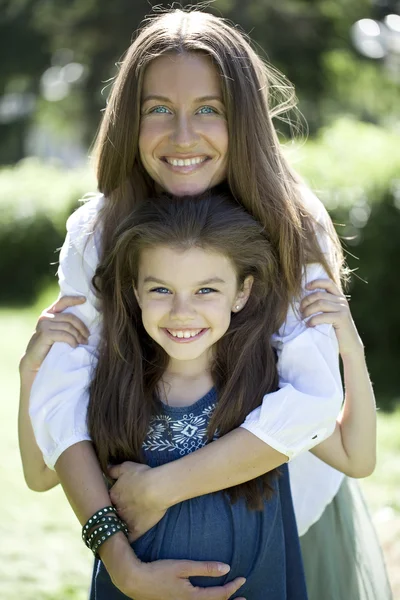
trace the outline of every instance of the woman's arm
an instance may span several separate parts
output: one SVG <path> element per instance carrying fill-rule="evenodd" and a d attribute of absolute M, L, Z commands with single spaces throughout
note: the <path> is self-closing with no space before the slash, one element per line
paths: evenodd
<path fill-rule="evenodd" d="M 89 332 L 83 323 L 72 314 L 58 314 L 70 306 L 81 305 L 86 299 L 81 297 L 63 297 L 43 312 L 39 319 L 34 333 L 19 364 L 20 382 L 20 398 L 18 420 L 18 431 L 20 452 L 25 480 L 29 488 L 35 491 L 45 491 L 60 483 L 57 474 L 46 466 L 42 453 L 37 445 L 29 415 L 29 396 L 33 382 L 42 363 L 54 342 L 63 342 L 75 348 L 80 344 L 85 343 Z"/>
<path fill-rule="evenodd" d="M 318 292 L 307 297 L 302 304 L 303 313 L 306 318 L 312 316 L 309 322 L 311 326 L 322 323 L 331 323 L 335 329 L 338 340 L 343 366 L 345 389 L 345 402 L 332 436 L 312 449 L 313 454 L 334 468 L 352 477 L 367 477 L 374 471 L 376 460 L 376 412 L 375 399 L 365 360 L 363 345 L 353 321 L 347 301 L 333 282 L 316 281 L 310 289 L 322 288 L 326 292 Z"/>

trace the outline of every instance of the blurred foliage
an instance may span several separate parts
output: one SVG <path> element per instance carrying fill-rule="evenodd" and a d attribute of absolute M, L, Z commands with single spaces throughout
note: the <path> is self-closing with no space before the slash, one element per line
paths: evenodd
<path fill-rule="evenodd" d="M 37 101 L 33 112 L 9 123 L 0 123 L 0 163 L 12 162 L 23 156 L 23 134 L 32 121 L 43 121 L 51 113 L 51 125 L 54 129 L 69 127 L 78 131 L 86 146 L 91 142 L 105 104 L 110 80 L 116 74 L 116 63 L 124 54 L 138 25 L 154 4 L 157 10 L 171 6 L 171 1 L 154 2 L 149 0 L 93 0 L 0 0 L 0 48 L 5 59 L 0 68 L 0 95 L 13 92 L 34 94 Z M 374 16 L 371 0 L 255 0 L 214 0 L 205 9 L 229 19 L 250 35 L 260 53 L 283 72 L 295 84 L 300 100 L 300 107 L 306 118 L 312 133 L 342 112 L 350 112 L 362 119 L 378 122 L 397 113 L 396 85 L 382 66 L 382 61 L 369 62 L 357 54 L 350 41 L 350 26 L 359 19 Z M 63 52 L 69 54 L 72 60 L 86 66 L 85 76 L 72 90 L 72 96 L 54 103 L 58 108 L 51 110 L 50 103 L 40 101 L 40 79 L 47 68 L 60 62 Z M 194 4 L 192 0 L 183 0 L 173 6 Z"/>
<path fill-rule="evenodd" d="M 303 145 L 288 145 L 287 152 L 290 160 L 327 206 L 343 240 L 349 266 L 354 272 L 349 290 L 353 314 L 366 347 L 371 375 L 382 407 L 388 408 L 392 399 L 398 395 L 400 381 L 398 368 L 400 319 L 398 304 L 400 285 L 394 269 L 400 255 L 400 148 L 395 133 L 374 125 L 341 118 Z M 0 209 L 3 216 L 0 225 L 0 278 L 8 284 L 0 289 L 0 303 L 4 305 L 31 303 L 42 286 L 55 278 L 57 256 L 55 251 L 64 241 L 66 216 L 78 205 L 77 201 L 86 191 L 95 189 L 95 180 L 90 172 L 78 169 L 66 171 L 58 167 L 45 165 L 31 159 L 0 171 Z"/>
<path fill-rule="evenodd" d="M 65 237 L 65 223 L 68 216 L 78 205 L 78 201 L 88 190 L 96 188 L 94 178 L 87 169 L 77 169 L 69 171 L 56 166 L 45 165 L 34 159 L 25 159 L 12 168 L 2 169 L 0 173 L 0 280 L 7 283 L 0 288 L 0 303 L 9 305 L 25 304 L 31 302 L 44 286 L 54 279 L 58 257 L 57 249 L 61 246 Z"/>

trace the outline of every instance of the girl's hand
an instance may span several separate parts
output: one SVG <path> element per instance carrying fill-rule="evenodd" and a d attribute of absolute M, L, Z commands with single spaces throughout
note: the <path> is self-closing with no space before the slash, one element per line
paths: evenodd
<path fill-rule="evenodd" d="M 307 284 L 306 288 L 309 290 L 318 290 L 306 296 L 300 304 L 300 308 L 303 318 L 308 319 L 307 324 L 308 327 L 314 327 L 321 324 L 332 324 L 336 333 L 339 345 L 339 350 L 342 357 L 357 352 L 363 351 L 363 345 L 352 318 L 348 302 L 346 298 L 333 281 L 329 280 L 320 279 Z"/>
<path fill-rule="evenodd" d="M 116 507 L 121 518 L 127 523 L 129 531 L 130 541 L 134 541 L 159 522 L 165 514 L 168 507 L 162 505 L 160 495 L 153 493 L 153 479 L 154 470 L 146 465 L 130 462 L 126 462 L 109 468 L 109 473 L 112 478 L 117 480 L 110 490 L 110 497 L 113 503 Z"/>
<path fill-rule="evenodd" d="M 80 344 L 86 344 L 89 335 L 89 331 L 81 320 L 72 314 L 62 312 L 67 308 L 84 303 L 87 300 L 81 296 L 64 296 L 58 300 L 52 305 L 43 311 L 36 325 L 36 330 L 29 342 L 24 355 L 21 360 L 20 365 L 20 370 L 26 372 L 36 373 L 39 369 L 54 342 L 64 342 L 75 348 Z"/>

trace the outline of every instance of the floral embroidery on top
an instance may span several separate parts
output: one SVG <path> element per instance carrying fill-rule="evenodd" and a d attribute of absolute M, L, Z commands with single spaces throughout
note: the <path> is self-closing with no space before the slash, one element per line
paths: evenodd
<path fill-rule="evenodd" d="M 182 456 L 192 452 L 206 445 L 207 441 L 207 427 L 216 403 L 205 406 L 200 413 L 196 414 L 189 412 L 176 419 L 165 413 L 161 413 L 151 418 L 147 435 L 142 447 L 146 451 L 176 451 Z"/>

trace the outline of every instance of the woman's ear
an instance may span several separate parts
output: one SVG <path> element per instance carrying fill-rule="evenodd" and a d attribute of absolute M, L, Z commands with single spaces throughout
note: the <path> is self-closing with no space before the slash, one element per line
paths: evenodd
<path fill-rule="evenodd" d="M 232 312 L 238 312 L 243 309 L 247 302 L 250 296 L 254 280 L 253 276 L 250 275 L 245 278 L 242 288 L 237 294 L 234 304 L 232 308 Z"/>

